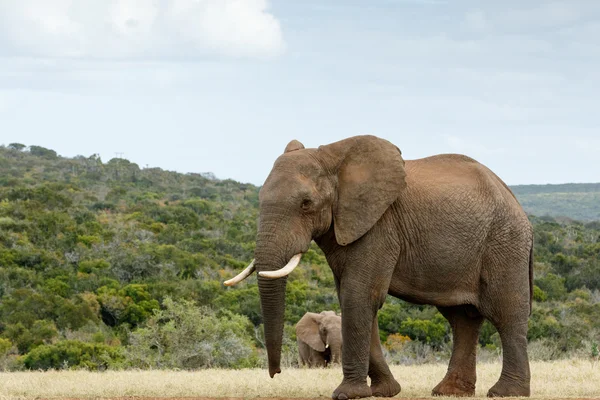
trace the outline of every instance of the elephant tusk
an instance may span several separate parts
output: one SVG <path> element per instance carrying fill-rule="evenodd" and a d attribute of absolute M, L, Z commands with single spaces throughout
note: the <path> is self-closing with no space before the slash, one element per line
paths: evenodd
<path fill-rule="evenodd" d="M 282 268 L 278 270 L 272 271 L 260 271 L 259 274 L 262 277 L 273 279 L 284 277 L 288 275 L 296 268 L 299 263 L 303 253 L 298 253 L 291 258 L 287 265 Z"/>
<path fill-rule="evenodd" d="M 249 276 L 255 271 L 255 260 L 253 259 L 252 261 L 243 271 L 233 278 L 226 281 L 224 283 L 225 286 L 231 286 L 236 284 L 247 278 Z"/>

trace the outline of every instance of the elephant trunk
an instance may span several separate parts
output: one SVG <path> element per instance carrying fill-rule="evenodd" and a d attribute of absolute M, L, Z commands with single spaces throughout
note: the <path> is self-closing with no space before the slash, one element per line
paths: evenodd
<path fill-rule="evenodd" d="M 337 363 L 337 364 L 341 363 L 342 347 L 342 345 L 341 332 L 340 335 L 336 335 L 332 337 L 329 341 L 329 348 L 331 352 L 331 363 Z"/>
<path fill-rule="evenodd" d="M 269 371 L 271 379 L 276 374 L 281 372 L 280 365 L 284 323 L 285 301 L 285 296 L 287 277 L 272 279 L 258 275 L 258 283 L 262 315 L 263 319 L 265 343 L 267 351 Z M 280 245 L 278 241 L 281 237 L 276 237 L 275 232 L 281 231 L 275 224 L 266 222 L 262 219 L 257 237 L 257 246 L 255 252 L 256 268 L 259 273 L 263 271 L 275 271 L 284 266 L 287 261 L 284 246 Z"/>
<path fill-rule="evenodd" d="M 269 372 L 271 379 L 276 374 L 281 372 L 280 366 L 282 342 L 284 322 L 286 278 L 280 278 L 275 280 L 259 277 L 258 282 L 264 326 L 265 344 L 267 349 Z"/>
<path fill-rule="evenodd" d="M 287 277 L 281 274 L 275 273 L 270 277 L 261 276 L 261 272 L 273 272 L 292 265 L 291 261 L 297 255 L 295 266 L 300 261 L 300 254 L 306 251 L 311 240 L 310 236 L 305 240 L 301 240 L 294 235 L 285 215 L 275 214 L 261 210 L 255 255 L 255 263 L 258 274 L 258 283 L 263 321 L 264 325 L 265 344 L 267 349 L 269 372 L 272 379 L 276 374 L 281 372 L 280 365 L 284 323 L 285 301 L 285 296 Z"/>

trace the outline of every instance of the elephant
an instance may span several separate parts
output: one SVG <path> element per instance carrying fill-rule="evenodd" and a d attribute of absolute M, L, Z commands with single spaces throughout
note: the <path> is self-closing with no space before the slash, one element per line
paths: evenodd
<path fill-rule="evenodd" d="M 341 319 L 334 311 L 323 311 L 317 315 L 317 313 L 307 312 L 299 321 L 296 326 L 296 333 L 299 356 L 299 364 L 311 367 L 325 367 L 341 361 L 342 342 Z"/>
<path fill-rule="evenodd" d="M 471 396 L 475 394 L 476 372 L 476 352 L 480 328 L 485 318 L 495 326 L 501 339 L 503 355 L 500 378 L 488 391 L 489 397 L 530 396 L 530 370 L 527 349 L 527 332 L 532 303 L 533 228 L 525 212 L 507 185 L 486 166 L 465 155 L 443 154 L 405 161 L 399 148 L 387 140 L 371 135 L 359 135 L 315 148 L 306 148 L 298 140 L 292 140 L 275 162 L 259 193 L 259 214 L 254 259 L 246 269 L 224 284 L 234 285 L 256 271 L 265 335 L 269 373 L 272 379 L 279 372 L 284 319 L 287 275 L 291 273 L 314 240 L 322 251 L 333 274 L 342 316 L 342 360 L 343 380 L 333 392 L 332 398 L 341 400 L 371 396 L 392 397 L 402 390 L 384 359 L 378 332 L 377 314 L 388 294 L 409 302 L 436 306 L 449 323 L 453 339 L 452 352 L 446 375 L 432 390 L 432 395 Z"/>

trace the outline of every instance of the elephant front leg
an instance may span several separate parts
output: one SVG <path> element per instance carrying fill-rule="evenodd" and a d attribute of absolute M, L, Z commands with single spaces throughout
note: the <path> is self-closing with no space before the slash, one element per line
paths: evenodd
<path fill-rule="evenodd" d="M 343 339 L 342 360 L 342 366 L 344 377 L 342 382 L 335 390 L 332 395 L 333 399 L 343 400 L 366 397 L 370 397 L 373 393 L 367 383 L 367 376 L 369 369 L 371 333 L 375 311 L 372 302 L 364 294 L 364 290 L 353 290 L 341 286 L 339 294 L 342 312 L 342 335 Z"/>
<path fill-rule="evenodd" d="M 377 316 L 375 317 L 372 324 L 370 349 L 369 368 L 368 374 L 371 379 L 371 390 L 372 396 L 379 397 L 393 397 L 401 391 L 401 386 L 394 378 L 385 360 L 382 350 L 379 336 Z"/>

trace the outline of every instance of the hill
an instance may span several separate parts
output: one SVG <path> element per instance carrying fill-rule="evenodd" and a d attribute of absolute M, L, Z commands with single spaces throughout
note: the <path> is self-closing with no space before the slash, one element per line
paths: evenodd
<path fill-rule="evenodd" d="M 221 283 L 247 265 L 253 254 L 258 213 L 258 187 L 229 180 L 219 180 L 207 174 L 182 174 L 157 168 L 143 169 L 125 159 L 114 158 L 104 163 L 98 156 L 65 158 L 46 148 L 14 144 L 0 148 L 0 369 L 89 368 L 158 368 L 251 367 L 264 365 L 264 350 L 256 276 L 231 289 Z M 549 359 L 579 352 L 589 354 L 592 345 L 600 341 L 600 222 L 555 221 L 552 217 L 530 217 L 535 229 L 535 302 L 528 335 L 538 359 Z M 434 307 L 413 305 L 390 298 L 379 313 L 380 334 L 389 361 L 400 363 L 427 362 L 449 356 L 450 328 Z M 297 364 L 294 325 L 306 311 L 339 310 L 332 274 L 320 250 L 313 245 L 288 281 L 282 365 L 288 366 Z M 482 352 L 496 352 L 500 344 L 492 325 L 485 323 L 480 338 Z"/>
<path fill-rule="evenodd" d="M 588 184 L 526 185 L 521 185 L 511 186 L 511 188 L 526 211 L 531 214 L 539 216 L 567 217 L 576 220 L 587 221 L 600 220 L 600 183 L 590 183 Z"/>

